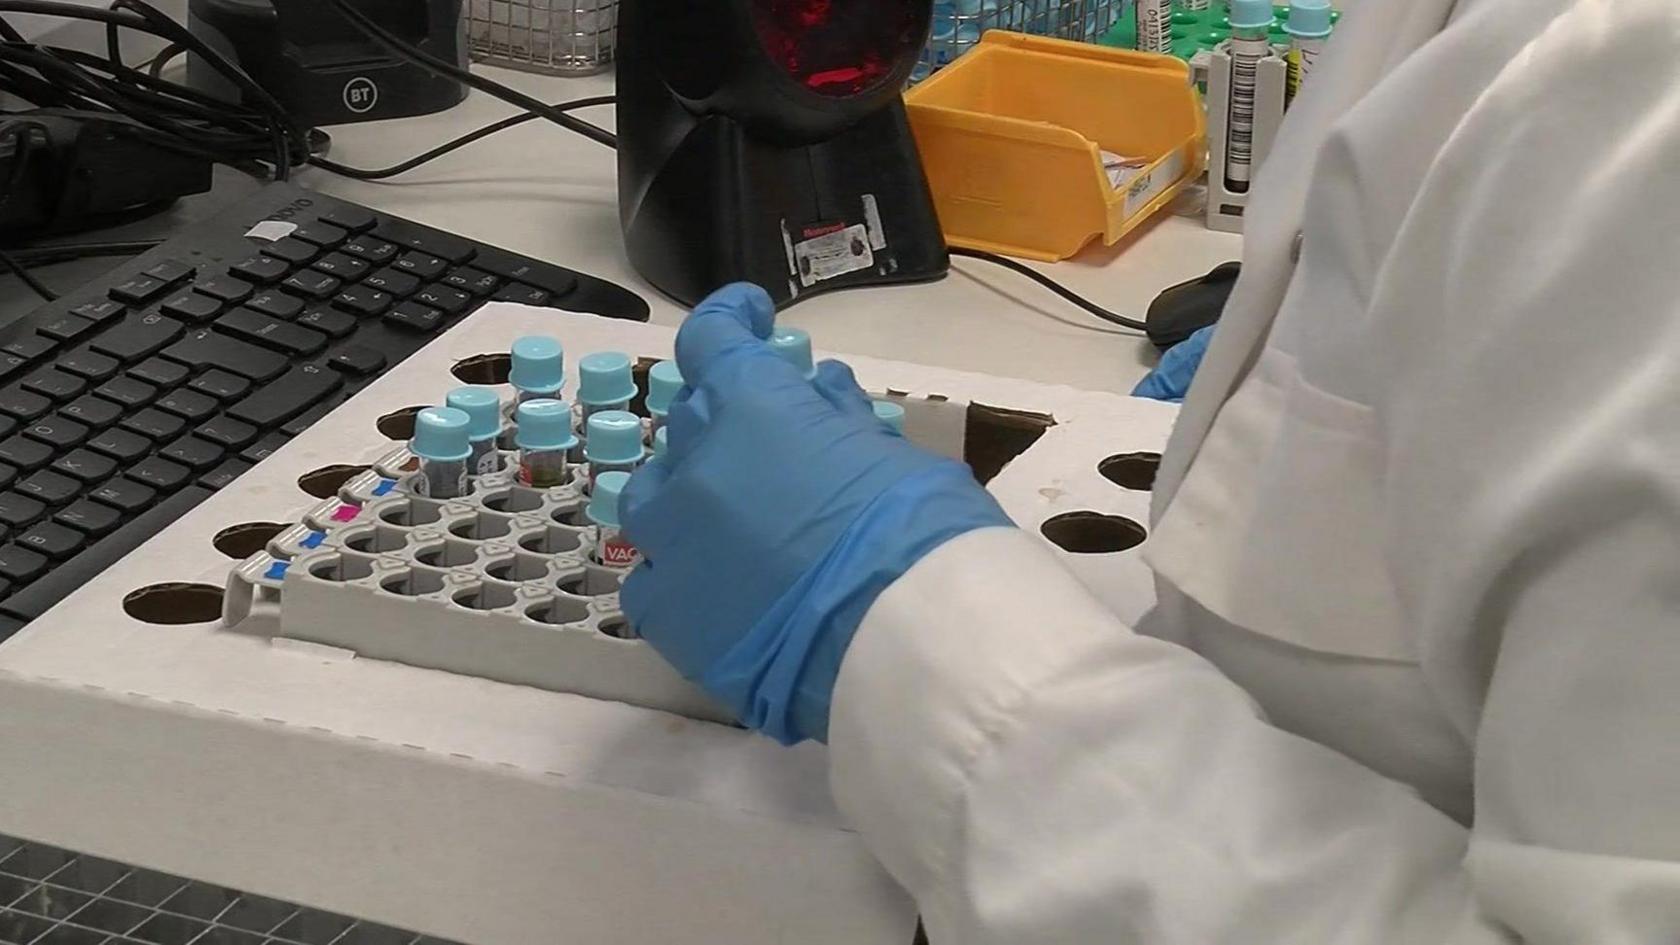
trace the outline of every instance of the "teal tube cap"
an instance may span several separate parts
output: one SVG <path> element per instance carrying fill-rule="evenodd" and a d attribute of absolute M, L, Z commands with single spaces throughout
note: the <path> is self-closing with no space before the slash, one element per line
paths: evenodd
<path fill-rule="evenodd" d="M 519 405 L 516 412 L 516 429 L 515 443 L 521 449 L 537 451 L 569 450 L 579 443 L 572 427 L 572 415 L 570 407 L 562 401 L 551 399 L 536 399 L 527 401 Z"/>
<path fill-rule="evenodd" d="M 631 477 L 629 473 L 618 471 L 614 471 L 601 474 L 595 478 L 586 512 L 587 517 L 596 525 L 614 528 L 620 527 L 619 504 L 621 495 Z"/>
<path fill-rule="evenodd" d="M 545 336 L 528 336 L 516 340 L 512 346 L 509 382 L 520 391 L 543 394 L 558 393 L 564 384 L 564 348 L 557 339 Z"/>
<path fill-rule="evenodd" d="M 462 387 L 451 391 L 446 397 L 446 406 L 466 413 L 470 420 L 468 431 L 469 439 L 474 442 L 495 438 L 500 435 L 502 422 L 500 397 L 494 390 L 482 387 Z"/>
<path fill-rule="evenodd" d="M 668 428 L 662 426 L 654 435 L 653 453 L 656 458 L 665 456 L 668 451 Z"/>
<path fill-rule="evenodd" d="M 1333 23 L 1333 12 L 1330 0 L 1296 0 L 1291 4 L 1285 27 L 1286 31 L 1293 36 L 1305 38 L 1322 38 L 1331 34 Z"/>
<path fill-rule="evenodd" d="M 639 462 L 644 456 L 641 421 L 636 415 L 624 411 L 604 411 L 592 415 L 588 422 L 584 457 L 591 462 L 607 464 L 625 464 Z"/>
<path fill-rule="evenodd" d="M 628 355 L 618 352 L 599 352 L 583 357 L 579 363 L 579 380 L 578 399 L 580 403 L 592 407 L 626 403 L 635 398 L 637 392 L 632 373 L 631 359 Z"/>
<path fill-rule="evenodd" d="M 467 460 L 471 455 L 471 447 L 468 433 L 471 421 L 466 412 L 448 407 L 428 407 L 416 415 L 415 432 L 410 448 L 414 454 L 424 460 L 444 462 Z"/>
<path fill-rule="evenodd" d="M 672 361 L 661 361 L 650 369 L 648 377 L 648 395 L 646 401 L 647 407 L 652 416 L 663 417 L 667 415 L 672 403 L 685 382 L 676 363 Z"/>
<path fill-rule="evenodd" d="M 905 408 L 896 402 L 881 400 L 875 400 L 873 404 L 875 415 L 888 427 L 898 433 L 903 433 L 906 413 Z"/>
<path fill-rule="evenodd" d="M 1228 9 L 1228 18 L 1233 29 L 1243 29 L 1270 28 L 1274 21 L 1274 11 L 1270 0 L 1231 0 Z"/>
<path fill-rule="evenodd" d="M 778 327 L 773 330 L 769 343 L 772 349 L 780 356 L 796 367 L 806 379 L 812 379 L 816 376 L 811 338 L 808 332 L 797 328 L 787 327 Z"/>

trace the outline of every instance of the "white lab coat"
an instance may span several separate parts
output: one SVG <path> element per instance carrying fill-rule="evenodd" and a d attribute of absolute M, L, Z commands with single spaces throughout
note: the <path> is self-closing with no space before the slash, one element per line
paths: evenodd
<path fill-rule="evenodd" d="M 874 851 L 919 901 L 935 945 L 1047 943 L 1437 945 L 1508 942 L 1608 945 L 1680 942 L 1680 258 L 1680 4 L 1670 0 L 1368 0 L 1349 15 L 1260 178 L 1249 224 L 1244 274 L 1175 432 L 1159 483 L 1148 560 L 1159 575 L 1160 605 L 1140 628 L 1122 626 L 1032 536 L 1004 528 L 971 533 L 933 552 L 885 592 L 870 611 L 840 671 L 831 728 L 834 792 Z"/>

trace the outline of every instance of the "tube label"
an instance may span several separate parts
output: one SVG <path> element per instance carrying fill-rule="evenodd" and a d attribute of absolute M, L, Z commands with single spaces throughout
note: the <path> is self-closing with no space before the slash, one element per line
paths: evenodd
<path fill-rule="evenodd" d="M 1170 54 L 1172 50 L 1171 23 L 1171 0 L 1137 0 L 1135 8 L 1137 44 L 1137 49 L 1141 51 Z"/>

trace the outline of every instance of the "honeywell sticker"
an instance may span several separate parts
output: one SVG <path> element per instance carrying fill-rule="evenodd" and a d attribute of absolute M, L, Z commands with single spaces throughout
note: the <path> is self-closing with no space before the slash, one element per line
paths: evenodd
<path fill-rule="evenodd" d="M 807 238 L 793 245 L 796 273 L 802 285 L 806 287 L 856 271 L 869 269 L 874 266 L 874 255 L 867 226 L 861 224 L 846 226 L 837 224 L 830 228 L 814 228 L 806 232 Z"/>

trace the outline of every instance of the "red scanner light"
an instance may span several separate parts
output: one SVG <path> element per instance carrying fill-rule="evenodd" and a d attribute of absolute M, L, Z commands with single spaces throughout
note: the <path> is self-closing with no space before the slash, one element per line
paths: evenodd
<path fill-rule="evenodd" d="M 891 75 L 904 58 L 914 56 L 921 25 L 917 4 L 908 0 L 755 0 L 753 7 L 756 31 L 769 57 L 792 78 L 811 91 L 827 97 L 846 98 L 870 91 Z"/>

